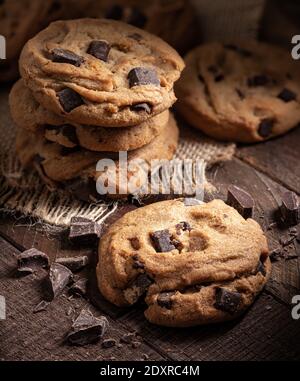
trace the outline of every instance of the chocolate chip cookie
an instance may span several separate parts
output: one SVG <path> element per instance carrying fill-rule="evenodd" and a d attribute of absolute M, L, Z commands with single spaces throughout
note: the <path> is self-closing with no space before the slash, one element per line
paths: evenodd
<path fill-rule="evenodd" d="M 10 96 L 10 108 L 12 117 L 17 126 L 33 132 L 42 132 L 46 139 L 52 141 L 69 148 L 73 148 L 79 146 L 92 151 L 110 151 L 114 152 L 121 151 L 127 151 L 139 148 L 151 142 L 155 137 L 161 133 L 169 119 L 169 110 L 155 116 L 136 126 L 120 128 L 107 128 L 95 126 L 86 126 L 73 123 L 68 123 L 68 121 L 52 112 L 47 110 L 36 101 L 29 89 L 25 87 L 21 79 L 13 86 Z"/>
<path fill-rule="evenodd" d="M 128 152 L 127 160 L 128 164 L 127 180 L 127 184 L 123 181 L 119 182 L 120 170 L 119 158 L 117 153 L 109 152 L 94 152 L 79 147 L 71 148 L 67 148 L 55 143 L 50 142 L 45 139 L 42 132 L 34 133 L 19 128 L 16 141 L 16 151 L 21 163 L 24 167 L 35 166 L 44 181 L 53 189 L 58 187 L 63 188 L 72 193 L 77 197 L 84 200 L 90 199 L 90 194 L 95 198 L 99 196 L 96 192 L 96 188 L 95 183 L 99 181 L 100 176 L 104 176 L 104 180 L 110 176 L 110 181 L 115 187 L 107 197 L 114 198 L 125 198 L 129 193 L 133 193 L 128 184 L 131 182 L 138 190 L 142 188 L 144 184 L 148 179 L 149 172 L 139 165 L 139 160 L 143 160 L 149 163 L 153 160 L 172 159 L 178 144 L 178 138 L 179 132 L 174 117 L 170 114 L 169 120 L 160 135 L 153 139 L 152 142 L 140 148 Z M 96 170 L 96 164 L 101 159 L 107 159 L 105 166 Z M 109 172 L 114 169 L 116 165 L 116 173 Z"/>
<path fill-rule="evenodd" d="M 114 20 L 80 19 L 79 20 L 54 22 L 25 45 L 20 58 L 20 71 L 25 85 L 31 89 L 36 100 L 47 109 L 76 123 L 108 127 L 115 126 L 131 126 L 139 124 L 169 108 L 175 100 L 173 84 L 179 77 L 184 65 L 182 60 L 175 50 L 162 40 L 144 31 L 129 25 Z"/>
<path fill-rule="evenodd" d="M 186 68 L 176 88 L 176 93 L 179 99 L 177 109 L 190 124 L 217 139 L 241 142 L 251 142 L 262 141 L 283 134 L 297 125 L 300 121 L 300 87 L 298 63 L 292 59 L 290 53 L 278 47 L 258 42 L 248 42 L 235 45 L 231 44 L 209 43 L 198 47 L 186 55 Z"/>
<path fill-rule="evenodd" d="M 155 203 L 129 212 L 111 226 L 101 239 L 99 246 L 99 262 L 97 268 L 98 285 L 103 296 L 117 306 L 127 306 L 136 303 L 140 298 L 144 298 L 148 307 L 145 312 L 146 318 L 152 323 L 167 326 L 181 327 L 220 322 L 232 319 L 242 314 L 252 303 L 267 281 L 271 267 L 266 239 L 259 225 L 252 219 L 245 220 L 237 211 L 220 200 L 214 200 L 208 203 L 192 202 L 188 198 Z"/>

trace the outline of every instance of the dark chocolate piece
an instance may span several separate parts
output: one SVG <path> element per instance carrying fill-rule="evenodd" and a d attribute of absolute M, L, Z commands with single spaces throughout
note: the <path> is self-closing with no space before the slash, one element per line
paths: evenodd
<path fill-rule="evenodd" d="M 296 99 L 297 97 L 296 93 L 286 88 L 285 88 L 278 94 L 278 98 L 284 101 L 285 102 L 289 102 Z"/>
<path fill-rule="evenodd" d="M 270 136 L 271 135 L 274 123 L 274 119 L 268 118 L 262 119 L 258 127 L 258 132 L 261 137 L 265 137 L 265 138 Z"/>
<path fill-rule="evenodd" d="M 131 70 L 128 75 L 129 82 L 129 86 L 131 87 L 136 86 L 153 84 L 153 85 L 157 86 L 161 85 L 159 79 L 155 70 L 151 68 L 140 67 L 136 67 Z"/>
<path fill-rule="evenodd" d="M 107 62 L 108 57 L 111 47 L 109 43 L 107 41 L 103 40 L 95 40 L 90 43 L 87 53 L 102 61 Z"/>
<path fill-rule="evenodd" d="M 50 267 L 49 273 L 47 278 L 46 279 L 46 291 L 47 301 L 51 301 L 56 297 L 60 295 L 68 284 L 73 280 L 73 275 L 71 271 L 66 267 L 62 265 L 57 263 L 53 263 Z"/>
<path fill-rule="evenodd" d="M 79 144 L 78 138 L 76 133 L 76 129 L 74 126 L 67 124 L 60 127 L 60 130 L 63 136 L 64 136 L 71 142 L 76 145 L 80 145 Z"/>
<path fill-rule="evenodd" d="M 166 229 L 162 230 L 151 233 L 150 236 L 151 239 L 155 249 L 158 252 L 168 252 L 174 250 L 175 248 L 174 244 L 172 242 L 172 238 L 168 230 Z"/>
<path fill-rule="evenodd" d="M 105 339 L 107 340 L 103 340 L 101 346 L 106 349 L 114 347 L 116 344 L 116 340 L 112 339 Z"/>
<path fill-rule="evenodd" d="M 71 220 L 69 236 L 69 240 L 75 244 L 90 245 L 94 245 L 99 238 L 102 232 L 102 226 L 95 222 L 88 219 L 77 217 L 73 217 Z"/>
<path fill-rule="evenodd" d="M 50 302 L 43 300 L 33 309 L 33 313 L 38 313 L 46 310 L 50 303 Z"/>
<path fill-rule="evenodd" d="M 73 284 L 70 288 L 69 290 L 70 294 L 74 295 L 79 296 L 85 297 L 87 294 L 87 283 L 88 283 L 87 279 L 83 279 L 80 279 Z"/>
<path fill-rule="evenodd" d="M 266 276 L 266 270 L 264 265 L 260 260 L 259 262 L 256 269 L 256 274 L 259 273 L 260 273 L 264 276 Z"/>
<path fill-rule="evenodd" d="M 221 287 L 220 287 L 216 289 L 216 301 L 214 305 L 215 308 L 229 313 L 233 314 L 237 312 L 241 301 L 241 294 L 237 292 L 231 291 Z"/>
<path fill-rule="evenodd" d="M 184 200 L 183 201 L 185 206 L 194 206 L 203 204 L 203 201 L 199 200 L 195 198 L 184 198 Z"/>
<path fill-rule="evenodd" d="M 42 268 L 45 269 L 49 267 L 49 257 L 44 253 L 34 248 L 33 248 L 23 252 L 19 255 L 17 260 L 18 262 L 18 272 L 30 274 L 37 270 Z"/>
<path fill-rule="evenodd" d="M 270 80 L 269 79 L 266 75 L 262 74 L 260 74 L 249 78 L 248 79 L 247 83 L 249 87 L 253 87 L 264 86 L 268 84 Z"/>
<path fill-rule="evenodd" d="M 63 49 L 59 48 L 55 48 L 52 52 L 52 60 L 53 62 L 62 63 L 67 63 L 72 65 L 78 67 L 84 62 L 84 58 L 68 50 Z"/>
<path fill-rule="evenodd" d="M 107 329 L 109 324 L 107 319 L 103 316 L 98 318 L 94 317 L 90 311 L 86 310 L 82 310 L 80 314 L 74 322 L 72 326 L 71 331 L 67 336 L 67 341 L 72 345 L 83 346 L 92 343 L 96 342 L 102 338 Z"/>
<path fill-rule="evenodd" d="M 254 206 L 254 200 L 251 195 L 242 189 L 236 186 L 232 185 L 228 187 L 227 204 L 235 208 L 245 219 L 248 218 L 252 217 Z"/>
<path fill-rule="evenodd" d="M 300 208 L 299 199 L 295 192 L 290 191 L 286 191 L 282 196 L 282 204 L 280 208 L 282 217 L 284 222 L 287 226 L 292 226 L 297 225 L 300 221 Z"/>
<path fill-rule="evenodd" d="M 163 292 L 162 294 L 161 292 L 157 298 L 157 303 L 160 307 L 168 309 L 171 309 L 173 304 L 172 296 L 175 295 L 175 292 Z"/>
<path fill-rule="evenodd" d="M 141 104 L 136 104 L 131 106 L 130 109 L 133 111 L 139 112 L 143 111 L 149 114 L 151 114 L 152 110 L 151 106 L 149 104 L 145 103 L 139 103 Z"/>
<path fill-rule="evenodd" d="M 65 112 L 69 113 L 70 112 L 74 109 L 84 104 L 82 97 L 77 93 L 73 90 L 69 88 L 65 88 L 57 93 L 57 95 L 59 99 L 59 101 Z"/>
<path fill-rule="evenodd" d="M 140 11 L 141 10 L 136 7 L 132 7 L 131 10 L 129 18 L 126 21 L 130 24 L 139 28 L 143 28 L 145 25 L 147 21 L 147 18 L 145 14 Z"/>
<path fill-rule="evenodd" d="M 77 257 L 68 257 L 60 258 L 56 259 L 56 263 L 62 264 L 63 265 L 70 269 L 73 273 L 74 272 L 78 271 L 84 268 L 89 262 L 89 260 L 87 256 L 79 256 Z"/>
<path fill-rule="evenodd" d="M 142 295 L 144 295 L 150 285 L 151 285 L 152 281 L 147 274 L 140 274 L 126 290 L 124 290 L 124 296 L 127 301 L 129 304 L 133 304 L 137 302 Z"/>

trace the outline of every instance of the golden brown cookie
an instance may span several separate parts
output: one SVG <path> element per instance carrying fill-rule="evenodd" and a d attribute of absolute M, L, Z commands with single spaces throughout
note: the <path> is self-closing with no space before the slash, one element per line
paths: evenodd
<path fill-rule="evenodd" d="M 167 326 L 181 327 L 220 322 L 236 318 L 250 306 L 267 281 L 271 267 L 266 239 L 259 225 L 252 219 L 245 220 L 237 211 L 220 200 L 214 200 L 208 203 L 191 203 L 189 199 L 179 199 L 151 204 L 128 213 L 112 225 L 101 239 L 99 246 L 99 262 L 97 268 L 98 285 L 103 296 L 117 306 L 127 306 L 136 303 L 140 298 L 144 298 L 148 306 L 145 312 L 146 318 L 152 323 Z"/>
<path fill-rule="evenodd" d="M 283 134 L 297 125 L 300 121 L 300 83 L 298 63 L 292 59 L 290 53 L 278 47 L 263 43 L 250 41 L 236 45 L 223 45 L 219 43 L 209 43 L 198 47 L 186 55 L 186 67 L 181 78 L 176 87 L 176 94 L 179 99 L 177 109 L 190 124 L 216 139 L 250 143 L 251 142 L 262 141 Z"/>
<path fill-rule="evenodd" d="M 36 100 L 47 109 L 73 122 L 107 127 L 128 126 L 137 125 L 169 108 L 175 100 L 173 89 L 173 84 L 179 77 L 184 65 L 179 55 L 166 43 L 157 37 L 135 27 L 113 20 L 80 19 L 71 21 L 59 21 L 52 24 L 27 43 L 22 52 L 20 60 L 20 71 L 26 86 L 31 89 Z"/>

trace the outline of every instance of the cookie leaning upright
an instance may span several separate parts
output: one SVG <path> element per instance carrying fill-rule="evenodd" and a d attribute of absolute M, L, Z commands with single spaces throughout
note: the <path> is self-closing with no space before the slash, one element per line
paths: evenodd
<path fill-rule="evenodd" d="M 176 85 L 176 94 L 179 99 L 177 109 L 190 124 L 214 138 L 240 142 L 251 142 L 262 141 L 283 134 L 297 125 L 300 121 L 300 80 L 298 63 L 292 59 L 290 52 L 278 47 L 259 42 L 248 41 L 235 45 L 224 45 L 220 43 L 208 43 L 200 46 L 188 53 L 185 59 L 186 67 L 180 79 Z"/>
<path fill-rule="evenodd" d="M 79 20 L 54 22 L 25 45 L 20 58 L 20 71 L 26 86 L 31 89 L 35 98 L 41 105 L 59 115 L 65 116 L 68 120 L 83 124 L 98 125 L 109 127 L 128 126 L 139 124 L 151 117 L 169 108 L 175 101 L 173 86 L 174 82 L 178 79 L 183 68 L 184 64 L 178 53 L 162 40 L 146 32 L 132 26 L 114 20 L 80 19 Z"/>
<path fill-rule="evenodd" d="M 144 296 L 148 307 L 145 312 L 145 316 L 150 322 L 166 326 L 189 326 L 219 322 L 233 319 L 245 311 L 253 302 L 264 286 L 270 274 L 271 264 L 268 255 L 267 241 L 260 226 L 252 219 L 244 219 L 237 211 L 220 200 L 200 204 L 190 199 L 179 199 L 151 204 L 128 213 L 112 225 L 101 239 L 99 246 L 99 260 L 97 271 L 99 289 L 106 299 L 119 306 L 127 306 L 135 303 Z"/>

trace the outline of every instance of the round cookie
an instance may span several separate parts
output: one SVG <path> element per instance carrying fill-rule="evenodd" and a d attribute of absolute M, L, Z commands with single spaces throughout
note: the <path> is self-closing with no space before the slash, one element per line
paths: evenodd
<path fill-rule="evenodd" d="M 126 214 L 111 226 L 101 239 L 99 246 L 99 259 L 97 270 L 98 286 L 104 297 L 117 306 L 125 306 L 132 305 L 144 296 L 148 307 L 145 312 L 146 318 L 152 323 L 166 326 L 183 327 L 220 322 L 233 319 L 238 316 L 250 306 L 267 281 L 271 267 L 266 239 L 259 225 L 252 219 L 245 220 L 237 211 L 220 200 L 214 200 L 208 203 L 190 203 L 191 199 L 179 199 L 155 203 L 135 210 Z"/>
<path fill-rule="evenodd" d="M 248 42 L 235 45 L 223 45 L 219 43 L 210 43 L 200 46 L 188 53 L 185 60 L 186 68 L 176 86 L 176 94 L 179 99 L 177 109 L 191 125 L 201 130 L 210 136 L 217 139 L 248 143 L 265 140 L 283 134 L 297 125 L 300 120 L 300 85 L 297 62 L 292 59 L 290 53 L 278 47 L 258 42 Z"/>
<path fill-rule="evenodd" d="M 82 124 L 87 124 L 108 127 L 121 127 L 137 125 L 169 108 L 176 101 L 172 85 L 179 77 L 184 65 L 182 60 L 175 50 L 162 40 L 142 30 L 118 21 L 99 19 L 80 19 L 71 21 L 58 21 L 53 23 L 26 44 L 20 58 L 20 71 L 26 86 L 31 89 L 36 100 L 46 108 L 59 115 L 63 115 L 70 121 Z"/>
<path fill-rule="evenodd" d="M 94 151 L 110 151 L 114 152 L 121 151 L 127 151 L 139 148 L 149 143 L 158 135 L 162 132 L 169 118 L 169 111 L 167 110 L 147 120 L 139 125 L 135 126 L 119 128 L 107 128 L 95 126 L 86 126 L 73 123 L 69 124 L 67 120 L 47 110 L 36 101 L 29 89 L 25 87 L 23 81 L 19 80 L 12 88 L 9 99 L 11 114 L 14 121 L 18 127 L 26 129 L 33 132 L 42 132 L 46 139 L 69 148 L 73 148 L 79 146 Z"/>
<path fill-rule="evenodd" d="M 69 149 L 58 144 L 47 141 L 44 137 L 42 133 L 31 133 L 23 129 L 18 129 L 16 141 L 16 151 L 21 163 L 25 167 L 34 165 L 45 182 L 53 188 L 57 187 L 61 187 L 74 194 L 79 198 L 85 200 L 90 198 L 89 191 L 94 199 L 100 195 L 95 192 L 95 182 L 99 182 L 101 175 L 105 181 L 108 177 L 111 185 L 115 185 L 115 190 L 105 196 L 112 198 L 123 198 L 132 193 L 136 193 L 144 187 L 147 181 L 149 173 L 148 168 L 145 169 L 138 161 L 143 160 L 148 164 L 154 160 L 168 160 L 172 159 L 178 144 L 179 131 L 174 118 L 170 112 L 170 117 L 168 122 L 160 135 L 159 135 L 150 143 L 138 149 L 128 152 L 127 159 L 127 184 L 119 177 L 123 174 L 120 169 L 119 157 L 117 153 L 107 152 L 93 152 L 78 147 Z M 96 169 L 96 163 L 103 158 L 111 161 L 106 162 L 104 167 Z M 138 189 L 134 191 L 130 188 L 130 184 Z M 116 172 L 112 175 L 114 168 Z"/>

